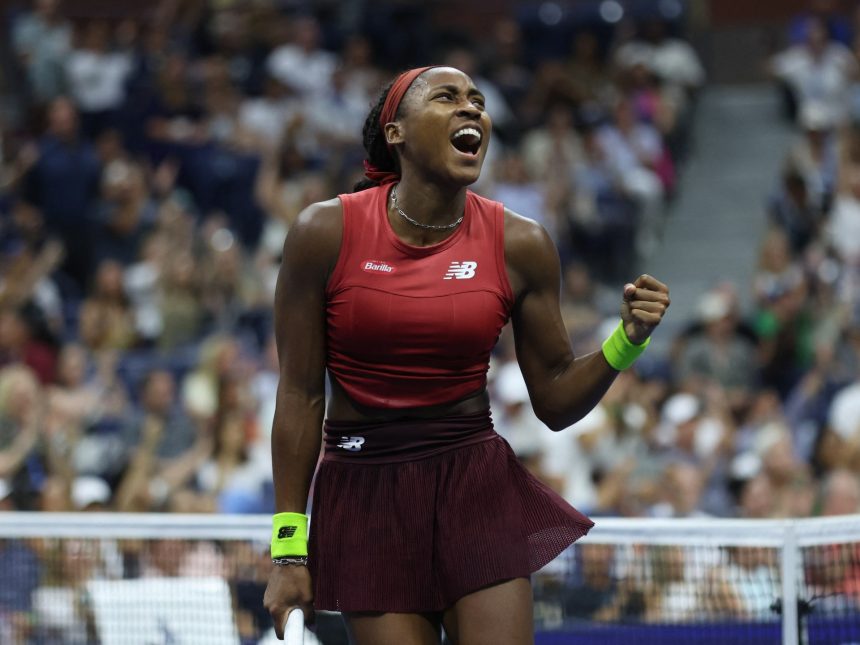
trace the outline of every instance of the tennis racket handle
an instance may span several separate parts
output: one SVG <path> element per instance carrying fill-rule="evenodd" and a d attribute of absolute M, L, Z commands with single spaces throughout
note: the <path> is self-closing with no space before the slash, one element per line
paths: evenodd
<path fill-rule="evenodd" d="M 285 645 L 304 645 L 304 618 L 302 610 L 298 608 L 294 608 L 288 615 L 286 620 L 284 629 Z"/>

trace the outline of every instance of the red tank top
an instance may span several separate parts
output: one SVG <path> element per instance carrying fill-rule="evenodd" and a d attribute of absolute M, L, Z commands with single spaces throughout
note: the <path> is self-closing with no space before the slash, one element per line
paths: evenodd
<path fill-rule="evenodd" d="M 390 185 L 339 196 L 343 206 L 343 238 L 337 263 L 327 285 L 327 367 L 330 373 L 357 404 L 380 408 L 407 408 L 454 402 L 485 388 L 490 353 L 510 315 L 513 298 L 504 263 L 504 205 L 467 192 L 464 220 L 451 236 L 433 246 L 417 247 L 402 242 L 392 230 L 386 211 Z"/>

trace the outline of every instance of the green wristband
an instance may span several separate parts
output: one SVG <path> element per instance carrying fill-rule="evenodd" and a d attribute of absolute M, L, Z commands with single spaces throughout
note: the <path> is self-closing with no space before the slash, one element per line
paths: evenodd
<path fill-rule="evenodd" d="M 642 343 L 638 345 L 632 343 L 627 336 L 623 326 L 623 321 L 621 321 L 613 332 L 604 342 L 602 346 L 602 352 L 608 364 L 616 370 L 621 371 L 631 366 L 635 361 L 644 351 L 650 343 L 650 336 Z"/>
<path fill-rule="evenodd" d="M 271 543 L 271 558 L 294 557 L 303 557 L 308 555 L 307 545 L 308 523 L 308 516 L 301 513 L 286 512 L 273 515 L 273 523 Z"/>

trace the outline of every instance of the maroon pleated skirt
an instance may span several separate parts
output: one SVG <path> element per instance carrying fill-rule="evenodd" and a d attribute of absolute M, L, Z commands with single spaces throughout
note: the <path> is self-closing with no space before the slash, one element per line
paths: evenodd
<path fill-rule="evenodd" d="M 548 563 L 592 527 L 593 523 L 529 473 L 516 458 L 506 441 L 496 434 L 487 413 L 426 421 L 404 421 L 364 424 L 326 422 L 326 449 L 315 480 L 309 543 L 309 566 L 315 584 L 315 609 L 349 612 L 427 612 L 445 610 L 466 594 L 501 581 L 528 576 Z"/>

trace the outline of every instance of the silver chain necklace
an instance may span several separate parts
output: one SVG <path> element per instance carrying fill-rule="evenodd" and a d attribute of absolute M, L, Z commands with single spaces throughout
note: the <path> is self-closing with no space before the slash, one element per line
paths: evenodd
<path fill-rule="evenodd" d="M 409 216 L 398 206 L 397 199 L 397 188 L 399 184 L 397 184 L 392 188 L 391 195 L 392 207 L 408 222 L 417 227 L 434 230 L 449 230 L 458 226 L 464 220 L 464 215 L 462 215 L 455 221 L 449 224 L 443 225 L 435 225 L 420 223 Z"/>

